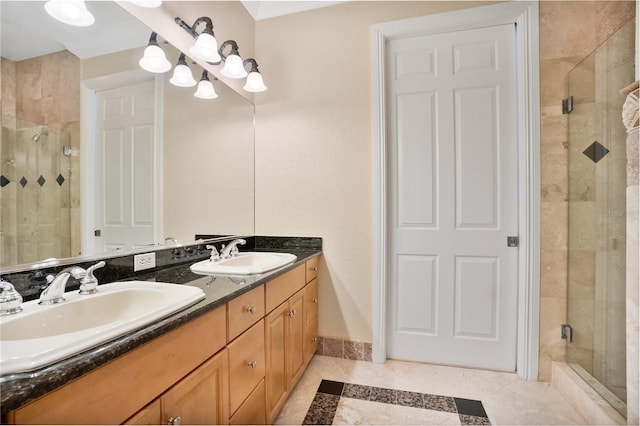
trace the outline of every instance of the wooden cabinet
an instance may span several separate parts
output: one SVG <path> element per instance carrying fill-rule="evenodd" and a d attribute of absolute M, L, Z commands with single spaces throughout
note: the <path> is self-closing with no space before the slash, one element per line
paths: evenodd
<path fill-rule="evenodd" d="M 226 424 L 228 420 L 229 392 L 229 365 L 227 348 L 210 359 L 179 382 L 164 394 L 160 398 L 162 410 L 162 424 Z"/>
<path fill-rule="evenodd" d="M 291 271 L 281 277 L 279 282 L 285 284 L 276 288 L 276 280 L 267 283 L 266 292 L 267 313 L 269 304 L 278 301 L 283 302 L 270 312 L 265 319 L 265 344 L 267 368 L 266 375 L 266 389 L 267 421 L 273 424 L 288 396 L 299 380 L 317 348 L 317 262 L 315 258 L 311 266 L 305 264 L 303 269 Z M 305 284 L 306 277 L 311 277 L 311 283 Z"/>
<path fill-rule="evenodd" d="M 92 424 L 262 424 L 274 422 L 291 391 L 299 380 L 317 348 L 318 314 L 318 259 L 314 258 L 284 274 L 231 300 L 226 304 L 165 334 L 16 410 L 9 412 L 7 419 L 9 423 Z"/>
<path fill-rule="evenodd" d="M 315 278 L 305 286 L 305 311 L 304 309 L 305 323 L 304 340 L 303 344 L 304 360 L 305 365 L 309 363 L 316 351 L 318 346 L 318 283 L 317 278 Z"/>

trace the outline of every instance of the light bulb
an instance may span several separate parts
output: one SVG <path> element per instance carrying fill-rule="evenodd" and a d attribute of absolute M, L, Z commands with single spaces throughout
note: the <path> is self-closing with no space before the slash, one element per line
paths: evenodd
<path fill-rule="evenodd" d="M 251 71 L 248 75 L 246 83 L 243 87 L 243 89 L 249 92 L 262 92 L 267 90 L 267 86 L 264 83 L 262 77 L 260 73 L 256 71 Z"/>
<path fill-rule="evenodd" d="M 247 73 L 243 66 L 242 60 L 239 55 L 234 54 L 230 54 L 225 60 L 225 64 L 221 72 L 224 76 L 231 78 L 238 79 L 246 77 Z"/>
<path fill-rule="evenodd" d="M 84 27 L 92 25 L 95 21 L 94 16 L 87 9 L 84 0 L 50 0 L 45 3 L 44 7 L 47 13 L 54 18 L 59 21 L 69 25 Z"/>
<path fill-rule="evenodd" d="M 194 87 L 197 83 L 192 74 L 191 71 L 187 65 L 180 64 L 175 67 L 172 78 L 170 79 L 170 83 L 176 86 L 181 87 Z"/>
<path fill-rule="evenodd" d="M 216 93 L 212 83 L 207 80 L 201 80 L 198 84 L 197 92 L 193 95 L 201 99 L 214 99 L 218 97 L 217 93 Z"/>
<path fill-rule="evenodd" d="M 208 62 L 217 63 L 221 61 L 221 57 L 218 53 L 218 47 L 217 42 L 214 36 L 207 33 L 203 33 L 198 36 L 194 45 L 189 49 L 191 54 L 200 59 L 204 60 Z"/>
<path fill-rule="evenodd" d="M 150 72 L 157 73 L 163 73 L 169 71 L 171 68 L 171 64 L 166 58 L 165 54 L 159 46 L 155 45 L 150 45 L 145 48 L 144 57 L 139 61 L 139 65 L 144 69 Z"/>

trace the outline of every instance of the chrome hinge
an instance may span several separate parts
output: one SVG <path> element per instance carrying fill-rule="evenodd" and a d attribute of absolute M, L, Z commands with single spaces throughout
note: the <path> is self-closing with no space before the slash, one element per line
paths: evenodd
<path fill-rule="evenodd" d="M 566 324 L 562 324 L 561 327 L 561 338 L 567 340 L 570 344 L 572 341 L 573 334 L 572 332 L 572 328 L 570 325 Z"/>
<path fill-rule="evenodd" d="M 569 96 L 569 98 L 563 99 L 562 102 L 562 112 L 563 114 L 567 114 L 573 111 L 574 107 L 574 101 L 573 96 Z"/>

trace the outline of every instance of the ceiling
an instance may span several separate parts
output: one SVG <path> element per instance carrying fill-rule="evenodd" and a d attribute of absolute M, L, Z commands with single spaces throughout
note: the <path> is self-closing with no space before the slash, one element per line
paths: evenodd
<path fill-rule="evenodd" d="M 151 32 L 148 28 L 113 1 L 87 1 L 86 4 L 97 20 L 91 27 L 75 27 L 58 22 L 47 14 L 44 9 L 44 0 L 23 1 L 0 0 L 0 52 L 3 57 L 14 61 L 18 61 L 59 51 L 66 49 L 81 59 L 102 55 L 136 47 L 146 46 Z M 344 2 L 326 0 L 306 1 L 294 0 L 284 1 L 262 0 L 247 0 L 241 2 L 255 20 L 260 20 L 332 5 Z"/>
<path fill-rule="evenodd" d="M 347 0 L 338 1 L 322 0 L 311 1 L 293 0 L 243 0 L 242 3 L 256 21 L 283 15 L 290 14 L 332 5 L 342 3 Z"/>

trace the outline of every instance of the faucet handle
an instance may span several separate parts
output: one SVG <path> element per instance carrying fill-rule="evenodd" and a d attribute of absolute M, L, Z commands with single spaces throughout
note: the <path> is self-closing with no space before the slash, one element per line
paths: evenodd
<path fill-rule="evenodd" d="M 211 251 L 210 261 L 214 261 L 219 260 L 220 257 L 215 245 L 206 245 L 206 249 L 210 249 Z"/>
<path fill-rule="evenodd" d="M 98 291 L 97 288 L 98 282 L 97 278 L 93 274 L 94 270 L 105 266 L 105 261 L 101 261 L 87 268 L 85 276 L 81 279 L 79 293 L 81 295 L 87 295 L 94 294 Z"/>
<path fill-rule="evenodd" d="M 0 316 L 12 314 L 22 311 L 21 304 L 23 299 L 19 292 L 15 288 L 12 283 L 1 278 L 0 279 Z"/>

